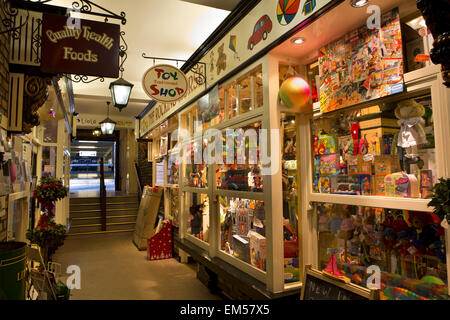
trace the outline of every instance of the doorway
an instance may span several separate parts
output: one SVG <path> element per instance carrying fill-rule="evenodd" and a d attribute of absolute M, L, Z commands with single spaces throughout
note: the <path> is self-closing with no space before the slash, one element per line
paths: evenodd
<path fill-rule="evenodd" d="M 116 191 L 116 185 L 117 168 L 116 157 L 116 141 L 74 140 L 71 147 L 71 153 L 70 192 L 84 191 L 98 191 L 100 187 L 100 163 L 102 157 L 104 161 L 105 186 L 107 191 Z"/>

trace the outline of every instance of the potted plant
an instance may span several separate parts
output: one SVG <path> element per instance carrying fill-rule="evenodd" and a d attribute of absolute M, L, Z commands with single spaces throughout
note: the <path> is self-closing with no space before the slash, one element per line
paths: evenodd
<path fill-rule="evenodd" d="M 36 227 L 28 230 L 26 236 L 31 243 L 36 244 L 40 247 L 44 262 L 46 265 L 50 261 L 51 257 L 59 247 L 63 245 L 66 237 L 66 230 L 65 226 L 58 224 L 54 221 L 54 212 L 55 202 L 62 199 L 68 195 L 68 188 L 64 187 L 61 180 L 50 177 L 41 178 L 41 183 L 34 189 L 34 198 L 37 199 L 43 210 L 37 225 Z"/>
<path fill-rule="evenodd" d="M 450 179 L 440 178 L 438 183 L 432 188 L 433 194 L 431 200 L 428 204 L 429 207 L 434 207 L 434 212 L 441 220 L 445 219 L 450 222 Z"/>

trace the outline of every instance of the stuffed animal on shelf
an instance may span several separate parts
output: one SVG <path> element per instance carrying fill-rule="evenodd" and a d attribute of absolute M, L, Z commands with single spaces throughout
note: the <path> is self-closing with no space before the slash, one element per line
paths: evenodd
<path fill-rule="evenodd" d="M 202 224 L 202 216 L 204 205 L 205 204 L 199 204 L 197 205 L 192 205 L 190 208 L 190 213 L 191 217 L 190 218 L 191 234 L 194 235 L 200 235 Z"/>
<path fill-rule="evenodd" d="M 440 238 L 436 236 L 436 231 L 433 227 L 433 218 L 430 213 L 424 212 L 410 212 L 409 217 L 409 221 L 411 225 L 409 229 L 409 235 L 412 241 L 412 245 L 414 246 L 414 253 L 424 254 L 428 247 Z"/>
<path fill-rule="evenodd" d="M 428 143 L 426 137 L 423 125 L 425 121 L 422 117 L 425 115 L 425 108 L 414 100 L 410 99 L 399 103 L 398 104 L 395 110 L 395 116 L 397 117 L 400 128 L 400 132 L 398 133 L 397 146 L 406 150 L 406 158 L 413 158 L 418 156 L 418 146 Z"/>

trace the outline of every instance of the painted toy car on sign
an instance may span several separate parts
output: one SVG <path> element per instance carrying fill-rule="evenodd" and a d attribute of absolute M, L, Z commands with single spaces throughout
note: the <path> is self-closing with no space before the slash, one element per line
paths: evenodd
<path fill-rule="evenodd" d="M 248 44 L 248 49 L 253 50 L 254 46 L 260 42 L 262 40 L 266 40 L 268 36 L 268 33 L 270 33 L 272 29 L 272 22 L 269 17 L 268 15 L 264 15 L 259 19 L 255 25 L 253 32 L 253 33 L 249 39 Z"/>

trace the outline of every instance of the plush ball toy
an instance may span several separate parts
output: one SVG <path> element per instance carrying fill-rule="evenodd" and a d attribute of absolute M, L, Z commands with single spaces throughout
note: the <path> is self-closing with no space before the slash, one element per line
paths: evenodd
<path fill-rule="evenodd" d="M 279 96 L 284 106 L 289 108 L 296 107 L 301 107 L 305 105 L 308 101 L 310 97 L 311 91 L 309 84 L 302 78 L 297 76 L 293 76 L 285 80 L 282 84 L 279 91 Z"/>

